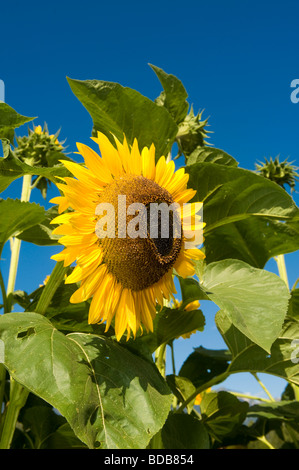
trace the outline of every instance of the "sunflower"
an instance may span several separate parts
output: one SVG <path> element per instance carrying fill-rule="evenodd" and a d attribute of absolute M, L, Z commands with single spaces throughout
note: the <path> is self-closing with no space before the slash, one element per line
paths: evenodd
<path fill-rule="evenodd" d="M 194 204 L 186 204 L 197 192 L 187 187 L 188 177 L 183 168 L 175 171 L 174 161 L 167 161 L 163 155 L 155 164 L 155 148 L 153 144 L 140 150 L 136 138 L 130 148 L 125 137 L 122 144 L 115 136 L 115 147 L 104 134 L 98 133 L 96 138 L 92 138 L 99 146 L 101 156 L 88 146 L 77 142 L 78 153 L 84 157 L 85 166 L 65 160 L 61 161 L 75 178 L 67 177 L 63 178 L 63 183 L 57 185 L 63 195 L 53 198 L 51 202 L 58 204 L 59 215 L 51 223 L 60 224 L 53 232 L 62 235 L 59 241 L 66 248 L 51 258 L 57 261 L 64 261 L 65 267 L 76 262 L 76 266 L 66 279 L 65 283 L 75 283 L 80 282 L 80 286 L 69 299 L 72 304 L 92 299 L 89 311 L 88 323 L 106 323 L 107 332 L 113 319 L 117 341 L 127 332 L 127 340 L 131 334 L 135 337 L 138 330 L 153 331 L 153 320 L 156 314 L 156 306 L 170 300 L 176 291 L 173 279 L 173 269 L 182 277 L 192 276 L 195 272 L 193 261 L 205 258 L 201 250 L 188 245 L 194 225 L 200 219 Z M 142 204 L 148 209 L 152 203 L 178 204 L 180 208 L 180 216 L 183 228 L 185 220 L 189 220 L 179 237 L 175 237 L 169 228 L 169 238 L 153 237 L 147 231 L 147 236 L 130 237 L 121 235 L 118 222 L 123 214 L 119 207 L 119 197 L 126 196 L 125 209 L 136 203 Z M 100 203 L 113 205 L 116 235 L 99 238 L 97 228 L 99 223 L 106 217 L 106 229 L 109 223 L 107 212 L 100 215 L 98 209 Z M 134 222 L 132 215 L 125 215 L 128 225 Z M 182 210 L 187 206 L 188 211 Z"/>

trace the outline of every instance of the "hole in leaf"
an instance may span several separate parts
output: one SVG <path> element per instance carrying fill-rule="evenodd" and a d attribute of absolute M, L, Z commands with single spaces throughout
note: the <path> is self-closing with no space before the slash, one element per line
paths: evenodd
<path fill-rule="evenodd" d="M 17 335 L 17 338 L 22 338 L 32 336 L 30 335 L 35 334 L 35 328 L 33 327 L 28 328 L 27 330 L 19 332 Z"/>
<path fill-rule="evenodd" d="M 95 422 L 97 417 L 97 407 L 93 412 L 91 416 L 90 417 L 90 422 L 92 426 Z"/>

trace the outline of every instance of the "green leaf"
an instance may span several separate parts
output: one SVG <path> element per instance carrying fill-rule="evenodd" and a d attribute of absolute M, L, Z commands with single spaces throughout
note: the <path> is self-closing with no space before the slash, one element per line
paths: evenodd
<path fill-rule="evenodd" d="M 196 391 L 195 387 L 191 381 L 187 377 L 176 376 L 173 374 L 171 375 L 167 375 L 166 379 L 169 386 L 172 391 L 179 401 L 179 402 L 183 402 Z M 192 411 L 195 399 L 187 404 L 187 408 L 189 414 Z"/>
<path fill-rule="evenodd" d="M 91 448 L 96 447 L 115 449 L 145 448 L 152 436 L 156 434 L 163 425 L 169 412 L 171 397 L 169 389 L 153 364 L 133 354 L 119 344 L 109 339 L 90 334 L 73 333 L 66 336 L 55 329 L 49 320 L 39 314 L 24 312 L 7 314 L 0 317 L 0 337 L 5 346 L 5 365 L 14 379 L 57 409 L 68 421 L 78 438 Z"/>
<path fill-rule="evenodd" d="M 34 203 L 22 202 L 19 200 L 8 199 L 6 200 L 0 199 L 0 218 L 1 222 L 0 233 L 0 253 L 1 253 L 3 246 L 10 237 L 17 236 L 25 230 L 35 225 L 43 220 L 44 216 L 44 208 Z"/>
<path fill-rule="evenodd" d="M 206 262 L 209 263 L 229 258 L 239 259 L 246 262 L 254 267 L 263 268 L 269 259 L 280 254 L 290 253 L 299 249 L 299 237 L 298 222 L 293 222 L 293 219 L 282 222 L 268 218 L 258 217 L 252 217 L 245 220 L 229 224 L 216 228 L 206 236 L 205 245 Z"/>
<path fill-rule="evenodd" d="M 89 302 L 82 302 L 74 304 L 69 301 L 70 297 L 78 288 L 77 284 L 72 284 L 68 285 L 63 283 L 58 288 L 55 293 L 55 295 L 47 308 L 45 315 L 50 320 L 54 327 L 61 331 L 69 333 L 74 332 L 91 333 L 99 335 L 103 335 L 106 325 L 102 324 L 88 324 L 88 316 L 90 304 Z M 111 326 L 105 334 L 107 336 L 111 336 L 115 332 Z M 37 302 L 31 305 L 31 309 L 33 310 Z"/>
<path fill-rule="evenodd" d="M 291 296 L 289 304 L 288 315 L 295 318 L 299 320 L 299 288 L 298 288 L 291 291 Z"/>
<path fill-rule="evenodd" d="M 162 101 L 163 106 L 167 109 L 177 124 L 184 120 L 187 114 L 189 108 L 189 104 L 186 100 L 188 95 L 182 83 L 178 78 L 171 74 L 168 74 L 160 68 L 156 66 L 150 64 L 151 68 L 153 69 L 161 83 L 164 90 L 158 100 Z"/>
<path fill-rule="evenodd" d="M 48 406 L 34 406 L 24 410 L 22 419 L 22 423 L 27 433 L 30 432 L 34 441 L 35 448 L 44 448 L 45 444 L 47 440 L 56 430 L 63 423 L 65 423 L 65 419 L 61 416 L 54 412 L 52 408 Z"/>
<path fill-rule="evenodd" d="M 68 423 L 64 423 L 53 433 L 49 436 L 44 446 L 43 447 L 47 449 L 74 449 L 83 448 L 87 449 L 87 446 L 83 444 L 83 442 L 78 439 L 71 428 Z"/>
<path fill-rule="evenodd" d="M 7 139 L 12 143 L 14 139 L 14 130 L 27 122 L 28 122 L 36 118 L 32 117 L 29 117 L 21 115 L 14 110 L 14 109 L 4 102 L 0 102 L 0 139 Z"/>
<path fill-rule="evenodd" d="M 42 176 L 55 183 L 57 182 L 56 176 L 57 177 L 73 176 L 71 174 L 62 163 L 58 163 L 51 167 L 36 166 L 38 165 L 31 166 L 20 160 L 9 147 L 4 155 L 6 156 L 0 158 L 0 193 L 6 189 L 13 181 L 27 174 L 29 175 Z M 62 154 L 61 155 L 60 159 L 63 160 L 64 159 L 71 160 Z"/>
<path fill-rule="evenodd" d="M 189 183 L 190 187 L 197 190 L 196 200 L 203 202 L 203 215 L 206 226 L 204 232 L 206 240 L 213 230 L 220 226 L 237 221 L 246 219 L 253 216 L 264 217 L 280 220 L 289 220 L 298 214 L 298 209 L 293 200 L 284 189 L 267 179 L 248 170 L 225 165 L 221 165 L 214 163 L 197 163 L 186 167 L 186 170 L 190 175 Z"/>
<path fill-rule="evenodd" d="M 61 237 L 61 235 L 56 235 L 52 233 L 55 226 L 51 222 L 58 214 L 58 206 L 54 206 L 46 211 L 45 212 L 45 216 L 41 223 L 37 224 L 26 230 L 21 233 L 18 237 L 20 239 L 27 242 L 33 243 L 40 246 L 47 246 L 58 245 L 58 241 Z"/>
<path fill-rule="evenodd" d="M 122 142 L 125 135 L 129 144 L 133 144 L 134 138 L 137 138 L 140 150 L 145 146 L 149 147 L 153 142 L 156 149 L 156 156 L 167 155 L 171 148 L 177 133 L 177 126 L 167 110 L 163 107 L 159 106 L 138 92 L 132 89 L 124 87 L 117 83 L 94 80 L 81 81 L 68 78 L 68 82 L 73 92 L 92 117 L 94 127 L 93 132 L 96 136 L 96 131 L 103 132 L 109 139 L 113 143 L 112 133 Z"/>
<path fill-rule="evenodd" d="M 209 436 L 205 427 L 201 421 L 191 415 L 183 414 L 170 414 L 161 432 L 162 440 L 165 449 L 210 449 L 210 443 Z"/>
<path fill-rule="evenodd" d="M 70 303 L 70 298 L 77 289 L 78 288 L 77 284 L 65 284 L 64 280 L 57 289 L 44 314 L 51 322 L 55 328 L 66 333 L 76 332 L 91 333 L 99 335 L 103 335 L 106 327 L 104 324 L 88 324 L 88 317 L 90 302 Z M 23 291 L 15 291 L 13 295 L 14 303 L 18 303 L 26 311 L 35 311 L 41 296 L 46 286 L 42 285 L 37 289 L 29 294 Z M 110 336 L 115 334 L 114 330 L 111 326 L 104 336 Z M 69 267 L 67 274 L 70 274 L 71 270 Z"/>
<path fill-rule="evenodd" d="M 192 296 L 189 301 L 197 299 L 208 298 L 226 312 L 234 325 L 247 337 L 267 351 L 269 351 L 272 344 L 278 336 L 281 330 L 288 306 L 289 292 L 284 282 L 275 274 L 259 269 L 254 268 L 241 261 L 228 259 L 207 265 L 200 283 L 197 288 L 195 280 L 185 280 L 180 278 L 180 282 L 184 301 L 188 301 L 187 296 Z"/>
<path fill-rule="evenodd" d="M 223 437 L 234 435 L 238 430 L 238 429 L 245 419 L 249 406 L 248 402 L 241 401 L 231 394 L 225 391 L 221 391 L 217 393 L 214 392 L 204 393 L 200 406 L 201 413 L 203 422 L 207 429 L 210 435 L 212 435 L 216 440 L 221 441 Z"/>
<path fill-rule="evenodd" d="M 272 419 L 279 420 L 287 422 L 299 422 L 299 402 L 295 401 L 278 401 L 276 402 L 262 403 L 253 405 L 249 408 L 248 417 L 262 417 L 268 419 Z"/>
<path fill-rule="evenodd" d="M 201 285 L 195 278 L 182 278 L 179 276 L 177 276 L 179 280 L 182 296 L 182 307 L 186 306 L 189 303 L 196 300 L 210 300 L 209 296 Z"/>
<path fill-rule="evenodd" d="M 179 374 L 180 377 L 188 378 L 194 385 L 197 388 L 207 383 L 212 379 L 223 374 L 227 370 L 231 356 L 230 352 L 226 350 L 210 350 L 201 346 L 194 349 L 194 352 L 186 359 L 181 368 Z"/>
<path fill-rule="evenodd" d="M 192 165 L 196 163 L 212 163 L 224 165 L 228 166 L 237 167 L 238 163 L 232 156 L 220 149 L 208 147 L 197 147 L 187 158 L 187 164 L 188 166 Z"/>
<path fill-rule="evenodd" d="M 209 298 L 215 303 L 228 315 L 235 327 L 236 327 L 252 341 L 269 352 L 272 344 L 278 336 L 281 330 L 287 312 L 289 296 L 288 290 L 284 282 L 276 275 L 267 271 L 254 268 L 241 261 L 235 260 L 224 260 L 207 266 L 204 276 L 203 286 Z"/>
<path fill-rule="evenodd" d="M 83 442 L 78 439 L 64 417 L 59 414 L 53 407 L 35 395 L 29 393 L 26 403 L 19 413 L 17 427 L 12 444 L 12 448 L 17 449 L 23 448 L 50 449 L 84 448 L 88 448 Z"/>
<path fill-rule="evenodd" d="M 155 351 L 161 344 L 170 342 L 172 340 L 182 335 L 198 329 L 198 330 L 203 331 L 205 323 L 205 319 L 201 310 L 197 310 L 187 311 L 179 309 L 173 309 L 165 307 L 158 313 L 154 321 L 154 332 L 140 337 L 141 341 L 147 344 L 151 351 Z"/>
<path fill-rule="evenodd" d="M 299 385 L 299 363 L 293 359 L 294 352 L 296 345 L 294 346 L 293 340 L 299 338 L 299 321 L 289 318 L 287 319 L 279 336 L 272 346 L 269 354 L 251 341 L 234 326 L 226 313 L 219 311 L 216 315 L 215 319 L 217 327 L 222 335 L 232 354 L 232 360 L 227 370 L 227 374 L 242 372 L 258 372 L 272 374 L 287 380 L 292 383 Z"/>

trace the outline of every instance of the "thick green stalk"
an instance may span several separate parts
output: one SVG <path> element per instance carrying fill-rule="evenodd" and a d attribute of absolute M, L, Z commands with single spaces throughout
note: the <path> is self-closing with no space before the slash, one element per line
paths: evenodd
<path fill-rule="evenodd" d="M 18 383 L 17 384 L 11 376 L 10 381 L 10 399 L 7 407 L 5 411 L 5 419 L 1 437 L 0 445 L 0 449 L 9 449 L 10 447 L 19 413 L 22 408 L 26 402 L 29 392 L 29 391 Z"/>
<path fill-rule="evenodd" d="M 0 285 L 2 296 L 2 301 L 3 305 L 4 313 L 7 313 L 8 309 L 7 311 L 8 307 L 7 298 L 5 286 L 3 278 L 1 271 L 0 272 Z"/>
<path fill-rule="evenodd" d="M 281 279 L 285 281 L 286 285 L 289 290 L 289 286 L 287 273 L 284 255 L 282 254 L 283 255 L 279 255 L 274 258 L 277 264 L 279 275 Z"/>
<path fill-rule="evenodd" d="M 7 288 L 7 296 L 10 309 L 11 307 L 11 299 L 9 302 L 9 296 L 13 294 L 15 286 L 16 279 L 18 266 L 19 256 L 20 252 L 21 240 L 17 238 L 14 238 L 12 245 L 11 257 L 9 273 Z M 23 183 L 21 197 L 21 202 L 29 202 L 30 198 L 31 190 L 31 175 L 25 175 L 23 178 Z"/>

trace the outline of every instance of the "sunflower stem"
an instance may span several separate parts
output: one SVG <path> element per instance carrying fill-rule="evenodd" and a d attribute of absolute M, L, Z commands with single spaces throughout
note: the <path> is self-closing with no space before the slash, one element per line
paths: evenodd
<path fill-rule="evenodd" d="M 160 373 L 163 377 L 165 377 L 166 363 L 166 349 L 167 343 L 164 343 L 158 347 L 155 353 L 156 361 L 156 365 Z"/>
<path fill-rule="evenodd" d="M 2 296 L 2 299 L 4 312 L 5 314 L 7 311 L 8 306 L 7 299 L 6 291 L 4 282 L 2 274 L 0 269 L 0 284 Z"/>
<path fill-rule="evenodd" d="M 187 406 L 198 394 L 211 387 L 214 385 L 218 384 L 219 382 L 223 382 L 229 375 L 229 373 L 225 372 L 224 373 L 217 376 L 216 376 L 209 381 L 203 385 L 199 386 L 180 406 L 176 411 L 175 409 L 175 413 L 181 413 Z"/>
<path fill-rule="evenodd" d="M 43 177 L 41 174 L 40 176 L 38 176 L 34 183 L 30 186 L 30 188 L 31 190 L 35 188 Z"/>
<path fill-rule="evenodd" d="M 168 163 L 172 160 L 172 156 L 170 151 L 167 156 L 166 161 Z"/>
<path fill-rule="evenodd" d="M 285 282 L 288 289 L 289 289 L 289 286 L 287 273 L 284 255 L 282 254 L 275 257 L 274 258 L 277 264 L 279 275 L 281 279 Z"/>
<path fill-rule="evenodd" d="M 299 282 L 299 277 L 295 282 L 292 288 L 292 291 L 294 291 L 296 287 Z"/>
<path fill-rule="evenodd" d="M 18 383 L 11 377 L 10 382 L 10 397 L 6 411 L 4 424 L 1 437 L 0 445 L 0 449 L 9 449 L 10 447 L 13 436 L 19 413 L 21 409 L 25 404 L 29 393 L 29 391 Z"/>
<path fill-rule="evenodd" d="M 230 391 L 230 394 L 234 395 L 234 396 L 250 400 L 255 400 L 260 401 L 266 403 L 270 403 L 273 401 L 268 399 L 267 399 L 256 396 L 249 395 L 241 393 L 234 392 Z"/>
<path fill-rule="evenodd" d="M 61 283 L 63 279 L 68 268 L 64 266 L 63 261 L 59 261 L 61 262 L 57 262 L 52 272 L 48 281 L 45 286 L 37 304 L 35 308 L 35 312 L 44 315 L 57 289 Z"/>
<path fill-rule="evenodd" d="M 174 347 L 173 342 L 172 340 L 170 344 L 171 350 L 171 357 L 172 365 L 173 375 L 176 375 L 175 360 L 174 351 Z"/>
<path fill-rule="evenodd" d="M 257 381 L 261 387 L 265 392 L 268 396 L 271 402 L 275 402 L 276 401 L 266 387 L 263 383 L 258 377 L 256 373 L 252 373 L 252 375 Z"/>
<path fill-rule="evenodd" d="M 257 436 L 257 439 L 261 442 L 265 444 L 269 449 L 275 449 L 275 448 L 267 439 L 264 435 L 262 436 Z"/>
<path fill-rule="evenodd" d="M 11 257 L 9 273 L 7 288 L 7 292 L 6 294 L 8 301 L 8 311 L 10 311 L 12 304 L 12 296 L 14 291 L 17 273 L 20 252 L 21 240 L 17 238 L 14 238 L 12 244 Z M 26 175 L 23 177 L 23 181 L 21 197 L 21 202 L 29 202 L 30 198 L 31 190 L 31 175 Z"/>

